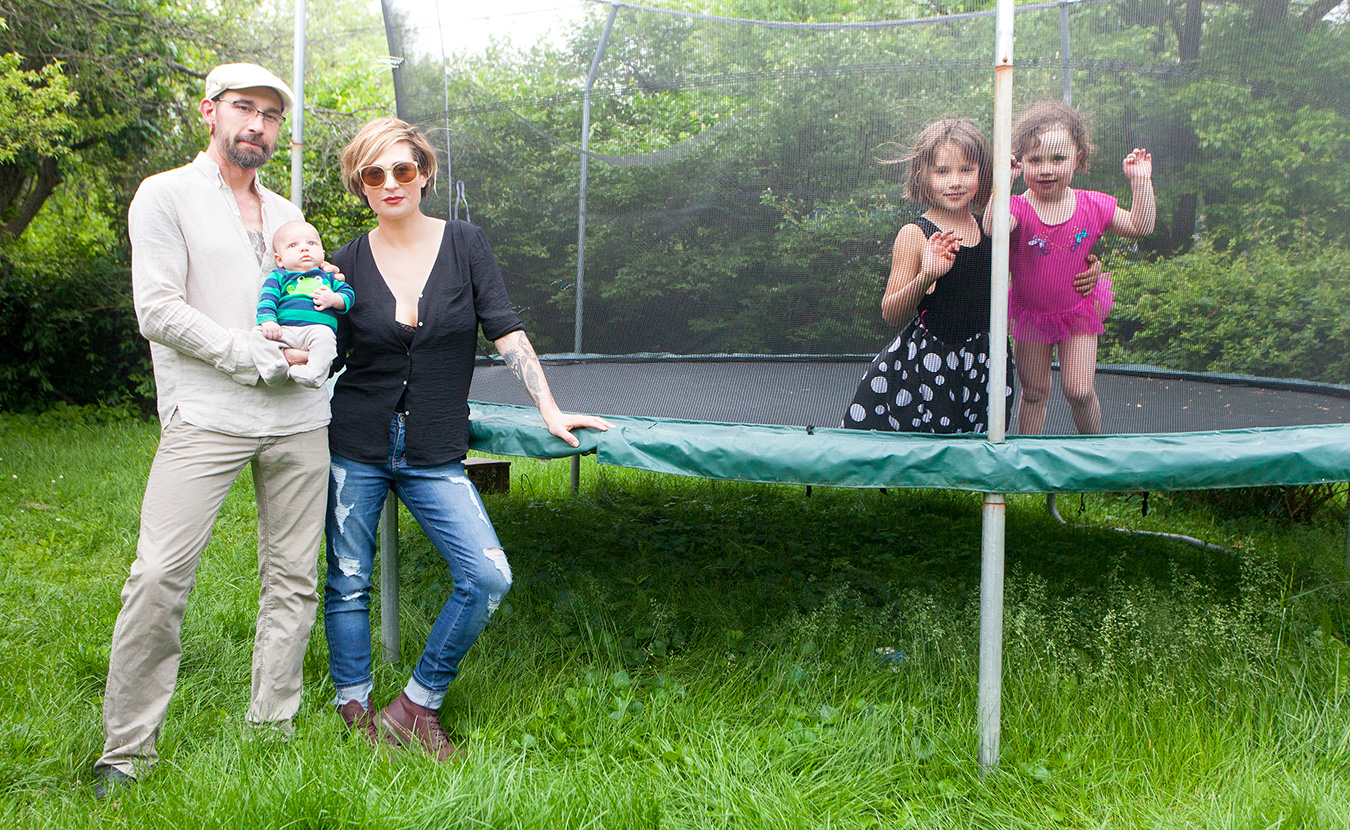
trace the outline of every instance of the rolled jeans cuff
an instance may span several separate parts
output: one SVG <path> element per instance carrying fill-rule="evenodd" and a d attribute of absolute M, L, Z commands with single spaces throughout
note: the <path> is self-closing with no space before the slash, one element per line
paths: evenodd
<path fill-rule="evenodd" d="M 441 706 L 446 695 L 446 690 L 434 691 L 426 688 L 414 678 L 411 678 L 403 691 L 410 701 L 417 705 L 430 709 L 438 710 Z"/>
<path fill-rule="evenodd" d="M 339 708 L 353 700 L 360 702 L 364 708 L 369 709 L 371 695 L 373 691 L 373 680 L 369 680 L 353 686 L 337 688 L 334 705 Z"/>

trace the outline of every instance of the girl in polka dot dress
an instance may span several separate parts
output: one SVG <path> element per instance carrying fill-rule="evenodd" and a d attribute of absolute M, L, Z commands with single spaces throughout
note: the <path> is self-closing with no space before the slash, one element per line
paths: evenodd
<path fill-rule="evenodd" d="M 855 429 L 935 433 L 987 432 L 991 242 L 968 207 L 987 202 L 991 189 L 990 147 L 984 135 L 967 119 L 944 119 L 926 127 L 917 135 L 908 163 L 904 195 L 929 207 L 924 214 L 901 228 L 895 240 L 890 274 L 882 303 L 882 315 L 889 325 L 906 324 L 900 334 L 877 355 L 863 377 L 841 426 Z M 1005 388 L 1005 405 L 1011 407 L 1012 385 Z M 1014 376 L 1010 358 L 1006 377 L 1010 385 Z"/>

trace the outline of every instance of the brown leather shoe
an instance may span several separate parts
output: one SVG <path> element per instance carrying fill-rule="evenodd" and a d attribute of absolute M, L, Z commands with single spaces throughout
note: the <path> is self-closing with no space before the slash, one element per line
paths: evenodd
<path fill-rule="evenodd" d="M 450 741 L 438 719 L 436 711 L 413 703 L 403 692 L 381 711 L 378 718 L 379 731 L 388 744 L 403 747 L 417 747 L 434 756 L 437 761 L 446 761 L 458 754 L 458 750 Z"/>
<path fill-rule="evenodd" d="M 370 745 L 377 746 L 381 744 L 374 720 L 373 710 L 362 706 L 358 700 L 352 700 L 337 709 L 346 725 L 351 730 L 360 733 Z"/>

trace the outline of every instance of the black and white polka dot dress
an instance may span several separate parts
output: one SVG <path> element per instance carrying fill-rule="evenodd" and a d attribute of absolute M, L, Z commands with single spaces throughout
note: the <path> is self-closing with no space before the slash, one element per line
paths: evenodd
<path fill-rule="evenodd" d="M 845 414 L 841 426 L 854 429 L 948 434 L 988 432 L 987 395 L 989 368 L 989 311 L 991 256 L 991 240 L 982 234 L 978 245 L 960 248 L 950 271 L 936 282 L 933 292 L 925 296 L 914 319 L 872 360 Z M 1014 371 L 1010 350 L 1006 365 L 1005 412 L 1011 417 Z M 929 237 L 939 229 L 930 221 L 920 218 L 913 222 Z"/>

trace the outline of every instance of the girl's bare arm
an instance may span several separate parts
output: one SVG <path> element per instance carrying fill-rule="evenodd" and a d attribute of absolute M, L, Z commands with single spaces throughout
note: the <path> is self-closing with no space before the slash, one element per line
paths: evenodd
<path fill-rule="evenodd" d="M 903 324 L 913 317 L 923 297 L 940 277 L 949 271 L 961 242 L 952 231 L 939 231 L 926 240 L 918 226 L 910 224 L 902 228 L 894 242 L 891 270 L 882 303 L 882 318 L 891 326 Z"/>
<path fill-rule="evenodd" d="M 1109 231 L 1125 238 L 1139 239 L 1153 232 L 1156 216 L 1156 201 L 1151 180 L 1152 162 L 1150 153 L 1136 147 L 1123 161 L 1123 171 L 1131 183 L 1132 196 L 1131 209 L 1127 212 L 1118 206 L 1108 227 Z"/>

